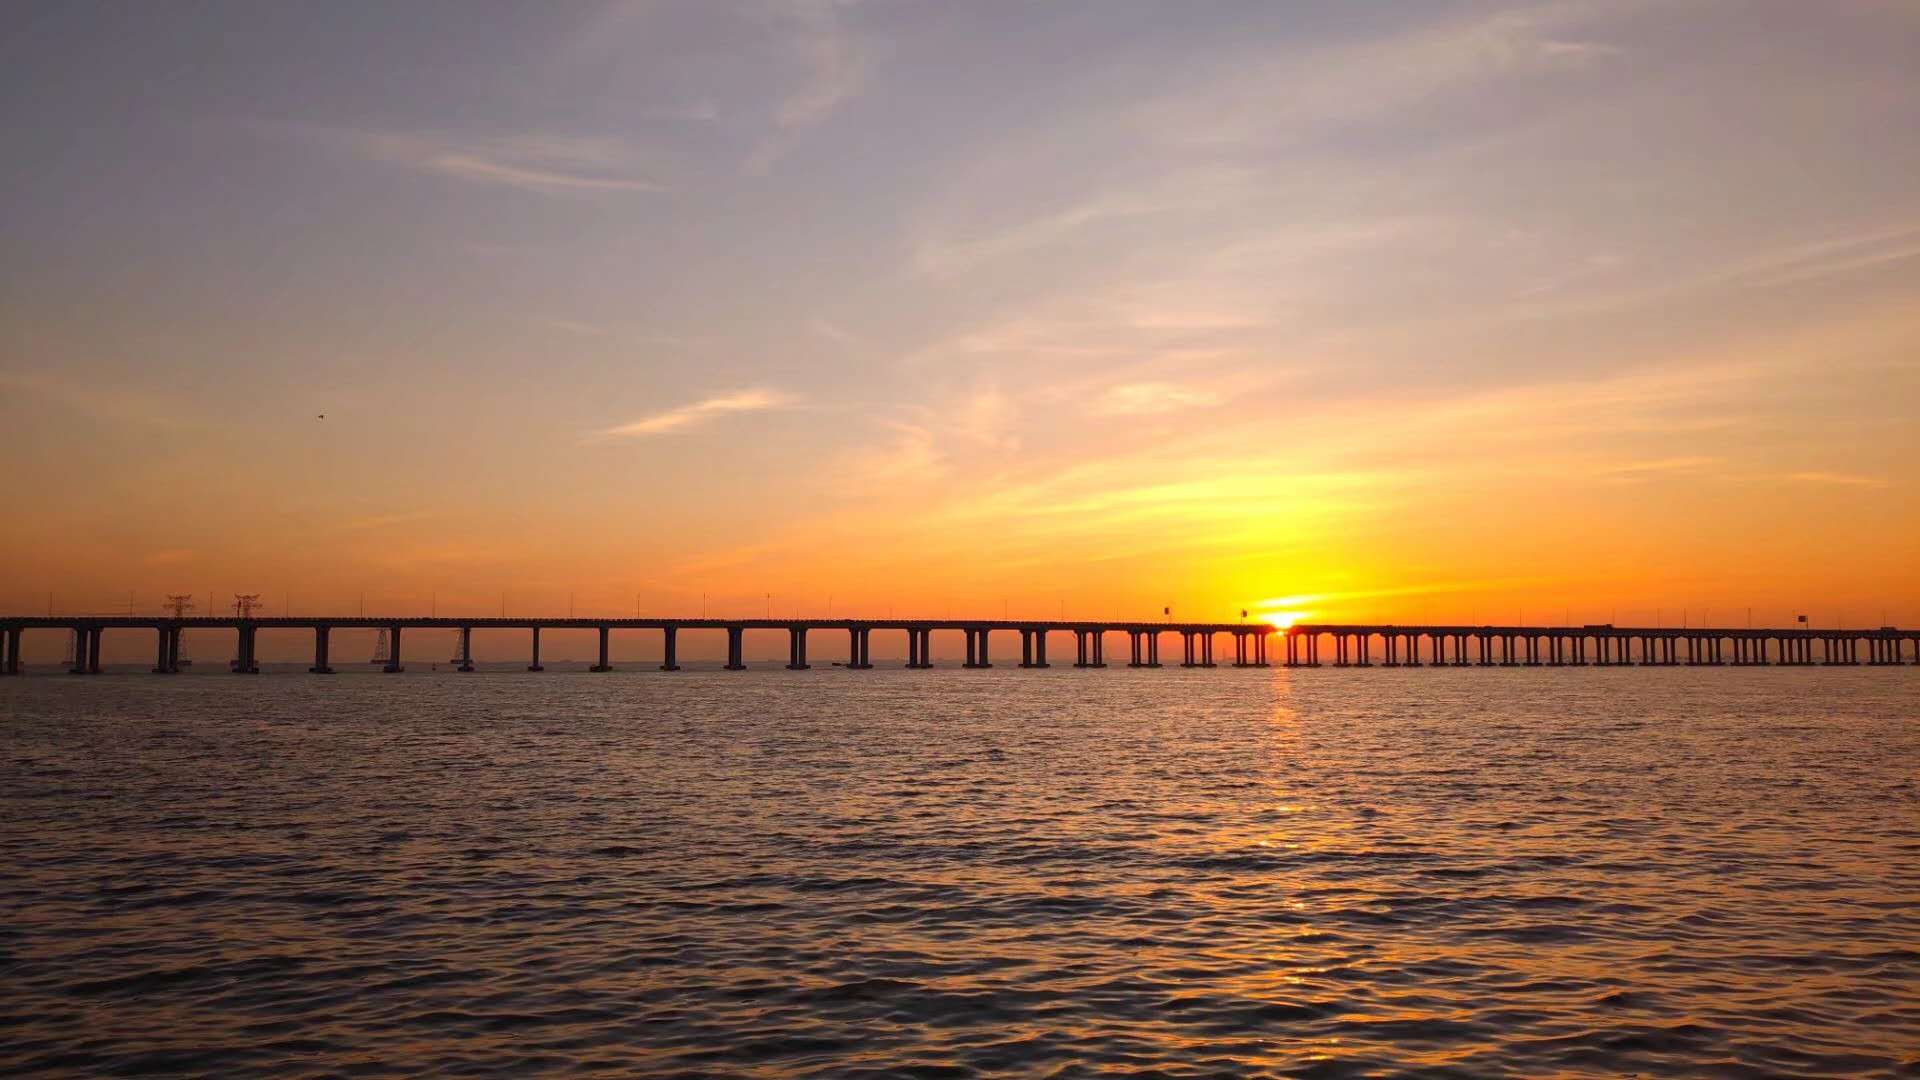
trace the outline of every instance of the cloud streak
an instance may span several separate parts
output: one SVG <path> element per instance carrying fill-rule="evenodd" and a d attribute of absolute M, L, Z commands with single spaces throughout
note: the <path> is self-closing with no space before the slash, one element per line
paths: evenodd
<path fill-rule="evenodd" d="M 357 152 L 372 159 L 467 182 L 507 187 L 550 195 L 613 191 L 648 192 L 663 190 L 663 184 L 636 168 L 631 151 L 619 140 L 565 136 L 525 135 L 467 140 L 445 135 L 384 132 L 351 132 L 343 136 Z"/>
<path fill-rule="evenodd" d="M 748 389 L 718 396 L 681 406 L 603 430 L 601 436 L 620 438 L 642 438 L 670 433 L 731 414 L 773 410 L 789 406 L 794 398 L 782 392 L 764 389 Z"/>

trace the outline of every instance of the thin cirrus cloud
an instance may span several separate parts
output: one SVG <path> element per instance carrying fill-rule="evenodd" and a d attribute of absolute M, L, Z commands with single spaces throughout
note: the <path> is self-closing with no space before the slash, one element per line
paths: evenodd
<path fill-rule="evenodd" d="M 1165 382 L 1142 382 L 1117 385 L 1111 388 L 1096 402 L 1095 411 L 1107 416 L 1137 416 L 1161 414 L 1218 404 L 1222 397 L 1213 391 L 1192 388 Z"/>
<path fill-rule="evenodd" d="M 1887 486 L 1887 481 L 1881 478 L 1855 474 L 1825 471 L 1802 471 L 1790 474 L 1789 478 L 1797 482 L 1842 487 L 1871 487 L 1875 488 Z"/>
<path fill-rule="evenodd" d="M 792 396 L 779 391 L 763 389 L 751 389 L 717 396 L 671 409 L 601 431 L 602 436 L 621 438 L 641 438 L 667 434 L 731 414 L 767 411 L 786 407 L 794 403 Z"/>
<path fill-rule="evenodd" d="M 383 132 L 352 132 L 341 135 L 360 155 L 380 161 L 473 183 L 496 185 L 547 194 L 560 194 L 602 191 L 649 192 L 662 190 L 662 183 L 638 169 L 633 153 L 619 140 L 585 137 L 533 135 L 464 139 L 444 135 Z"/>

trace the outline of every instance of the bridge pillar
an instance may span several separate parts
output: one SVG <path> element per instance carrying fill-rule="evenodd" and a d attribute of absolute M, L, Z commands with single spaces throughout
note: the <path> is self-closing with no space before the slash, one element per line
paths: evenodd
<path fill-rule="evenodd" d="M 1104 636 L 1105 632 L 1102 628 L 1089 631 L 1091 650 L 1091 668 L 1103 668 L 1107 666 L 1104 660 Z"/>
<path fill-rule="evenodd" d="M 168 649 L 169 637 L 169 628 L 163 625 L 156 628 L 156 661 L 151 673 L 158 674 L 170 674 Z"/>
<path fill-rule="evenodd" d="M 311 674 L 331 674 L 335 672 L 329 665 L 330 627 L 323 625 L 315 626 L 315 648 L 313 665 L 308 669 Z"/>
<path fill-rule="evenodd" d="M 1087 631 L 1080 629 L 1075 629 L 1076 659 L 1073 667 L 1083 669 L 1089 667 L 1089 645 Z"/>
<path fill-rule="evenodd" d="M 11 627 L 6 629 L 4 639 L 0 639 L 0 662 L 0 675 L 20 675 L 20 665 L 21 639 L 24 633 L 24 627 Z"/>
<path fill-rule="evenodd" d="M 404 669 L 401 663 L 401 625 L 395 624 L 389 627 L 389 657 L 383 668 L 384 673 L 401 673 Z"/>
<path fill-rule="evenodd" d="M 610 662 L 610 633 L 611 627 L 607 625 L 597 626 L 598 636 L 598 662 L 589 669 L 593 672 L 608 672 L 612 670 Z"/>
<path fill-rule="evenodd" d="M 531 635 L 530 662 L 526 670 L 530 672 L 539 672 L 544 670 L 541 660 L 541 629 L 538 625 L 531 627 Z"/>
<path fill-rule="evenodd" d="M 242 623 L 238 629 L 237 652 L 235 660 L 230 664 L 230 668 L 234 673 L 245 674 L 259 674 L 256 649 L 257 641 L 257 628 L 249 623 Z M 98 644 L 96 636 L 95 648 L 97 651 Z"/>
<path fill-rule="evenodd" d="M 1033 632 L 1027 628 L 1019 629 L 1021 647 L 1019 667 L 1025 669 L 1032 667 L 1032 638 Z"/>
<path fill-rule="evenodd" d="M 983 669 L 992 667 L 989 649 L 989 641 L 990 629 L 983 628 L 977 631 L 977 658 L 976 666 Z"/>
<path fill-rule="evenodd" d="M 743 644 L 744 626 L 730 626 L 726 628 L 727 638 L 727 660 L 723 670 L 735 671 L 744 670 L 743 653 Z M 854 640 L 854 651 L 857 656 L 857 633 Z"/>
<path fill-rule="evenodd" d="M 677 671 L 681 669 L 677 662 L 677 636 L 678 626 L 663 626 L 662 662 L 659 666 L 660 671 Z"/>
<path fill-rule="evenodd" d="M 468 626 L 461 626 L 458 633 L 458 654 L 455 658 L 455 671 L 470 673 L 474 671 L 471 655 L 471 636 L 472 628 Z"/>
<path fill-rule="evenodd" d="M 807 661 L 806 644 L 806 628 L 797 626 L 790 628 L 790 658 L 787 670 L 807 670 L 810 666 Z"/>

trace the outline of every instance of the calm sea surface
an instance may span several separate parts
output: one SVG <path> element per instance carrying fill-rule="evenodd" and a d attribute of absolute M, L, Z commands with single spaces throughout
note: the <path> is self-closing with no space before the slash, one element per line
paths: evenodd
<path fill-rule="evenodd" d="M 0 1072 L 326 1075 L 557 1070 L 695 1076 L 1920 1076 L 1920 670 L 1891 669 L 1017 671 L 478 673 L 0 679 Z"/>

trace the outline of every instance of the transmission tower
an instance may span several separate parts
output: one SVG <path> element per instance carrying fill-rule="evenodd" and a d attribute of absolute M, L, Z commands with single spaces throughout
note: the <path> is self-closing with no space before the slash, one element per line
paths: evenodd
<path fill-rule="evenodd" d="M 194 609 L 195 603 L 192 594 L 167 594 L 165 608 L 170 611 L 174 619 L 182 619 L 187 612 Z"/>
<path fill-rule="evenodd" d="M 255 610 L 262 607 L 260 594 L 235 594 L 233 607 L 236 616 L 242 619 L 248 619 L 252 617 Z"/>
<path fill-rule="evenodd" d="M 382 627 L 378 633 L 372 656 L 368 662 L 372 664 L 385 664 L 391 662 L 390 648 L 388 630 Z"/>

